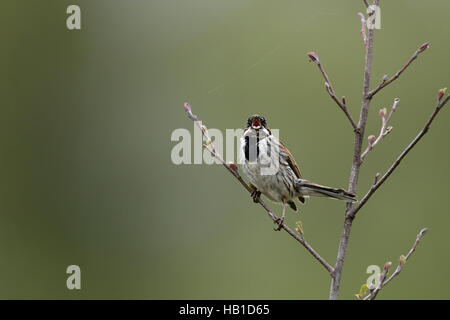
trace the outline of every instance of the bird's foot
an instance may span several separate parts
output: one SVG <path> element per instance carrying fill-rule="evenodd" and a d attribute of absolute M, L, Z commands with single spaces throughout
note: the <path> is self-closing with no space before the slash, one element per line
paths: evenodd
<path fill-rule="evenodd" d="M 253 202 L 258 203 L 261 195 L 261 192 L 256 189 L 255 189 L 251 192 L 251 196 L 253 200 Z"/>
<path fill-rule="evenodd" d="M 282 228 L 284 221 L 284 217 L 280 218 L 279 217 L 276 221 L 275 219 L 275 223 L 278 225 L 275 229 L 274 227 L 274 231 L 280 231 Z"/>

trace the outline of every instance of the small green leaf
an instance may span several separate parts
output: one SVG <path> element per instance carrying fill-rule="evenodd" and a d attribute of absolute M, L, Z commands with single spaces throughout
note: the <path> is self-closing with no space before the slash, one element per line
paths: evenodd
<path fill-rule="evenodd" d="M 296 223 L 296 227 L 295 229 L 298 233 L 302 235 L 303 233 L 303 228 L 302 223 L 301 221 L 297 221 Z"/>
<path fill-rule="evenodd" d="M 406 257 L 404 255 L 400 255 L 399 260 L 400 265 L 403 266 L 406 262 Z"/>
<path fill-rule="evenodd" d="M 438 101 L 440 101 L 444 95 L 447 89 L 448 88 L 443 88 L 439 90 L 438 93 Z"/>
<path fill-rule="evenodd" d="M 361 286 L 359 295 L 362 297 L 366 295 L 368 288 L 366 284 L 365 283 Z"/>

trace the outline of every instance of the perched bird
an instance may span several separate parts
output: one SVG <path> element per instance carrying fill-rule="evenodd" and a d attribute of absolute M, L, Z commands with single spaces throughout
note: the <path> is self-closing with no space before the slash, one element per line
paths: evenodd
<path fill-rule="evenodd" d="M 264 117 L 257 115 L 253 115 L 248 118 L 246 128 L 241 139 L 240 154 L 240 162 L 244 173 L 247 177 L 253 190 L 251 196 L 256 203 L 262 193 L 269 199 L 275 202 L 281 202 L 283 207 L 282 218 L 277 221 L 279 227 L 274 230 L 280 230 L 285 218 L 285 212 L 286 204 L 290 206 L 294 211 L 297 211 L 297 207 L 294 201 L 295 197 L 304 204 L 305 197 L 312 196 L 327 197 L 352 202 L 356 201 L 355 195 L 342 189 L 337 189 L 324 186 L 302 179 L 300 171 L 293 157 L 284 144 L 273 135 L 268 127 Z"/>

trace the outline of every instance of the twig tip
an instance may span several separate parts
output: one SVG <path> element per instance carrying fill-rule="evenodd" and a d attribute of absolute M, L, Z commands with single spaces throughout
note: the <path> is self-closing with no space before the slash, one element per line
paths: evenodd
<path fill-rule="evenodd" d="M 430 46 L 428 42 L 424 43 L 423 46 L 422 44 L 418 50 L 419 54 L 420 53 L 424 51 L 430 47 L 428 46 Z"/>
<path fill-rule="evenodd" d="M 367 139 L 368 139 L 368 142 L 370 146 L 371 144 L 371 147 L 374 143 L 376 139 L 377 138 L 373 135 L 369 135 Z"/>
<path fill-rule="evenodd" d="M 360 12 L 358 12 L 358 16 L 360 17 L 362 23 L 363 22 L 364 24 L 365 20 L 365 16 Z"/>
<path fill-rule="evenodd" d="M 442 100 L 443 97 L 447 89 L 448 88 L 441 88 L 443 89 L 439 89 L 438 94 L 438 101 Z"/>
<path fill-rule="evenodd" d="M 317 64 L 319 63 L 319 59 L 318 56 L 315 51 L 311 51 L 306 54 L 309 56 L 310 60 L 310 62 L 315 62 Z"/>
<path fill-rule="evenodd" d="M 420 237 L 422 237 L 428 230 L 428 228 L 424 228 L 420 231 L 419 236 Z"/>
<path fill-rule="evenodd" d="M 384 268 L 385 273 L 387 274 L 390 267 L 391 267 L 392 263 L 393 262 L 389 261 L 385 263 Z"/>

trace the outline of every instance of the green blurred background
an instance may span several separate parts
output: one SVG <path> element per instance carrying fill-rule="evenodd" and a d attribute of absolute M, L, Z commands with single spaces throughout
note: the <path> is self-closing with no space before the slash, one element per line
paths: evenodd
<path fill-rule="evenodd" d="M 182 106 L 186 100 L 209 128 L 242 128 L 249 114 L 262 113 L 272 128 L 279 128 L 281 137 L 296 158 L 306 179 L 333 186 L 347 187 L 352 155 L 352 131 L 344 116 L 324 91 L 322 78 L 315 65 L 308 63 L 307 52 L 315 49 L 330 76 L 338 96 L 346 95 L 351 115 L 359 116 L 364 58 L 357 12 L 365 10 L 362 1 L 164 0 L 157 1 L 55 0 L 30 1 L 4 0 L 0 3 L 2 48 L 0 52 L 2 100 L 1 105 L 0 298 L 18 298 L 273 299 L 328 299 L 330 278 L 308 252 L 285 233 L 272 232 L 273 225 L 265 213 L 220 165 L 174 165 L 171 161 L 171 134 L 175 128 L 193 129 L 193 123 L 185 117 Z M 378 295 L 384 299 L 450 299 L 449 205 L 449 110 L 443 110 L 430 132 L 359 214 L 353 226 L 341 287 L 341 298 L 352 299 L 369 275 L 365 273 L 368 265 L 381 265 L 407 252 L 422 226 L 430 229 L 400 276 Z M 392 75 L 424 41 L 432 46 L 394 83 L 373 99 L 367 134 L 378 134 L 380 123 L 378 109 L 391 106 L 394 97 L 402 99 L 392 120 L 393 132 L 371 153 L 363 166 L 357 195 L 365 194 L 376 172 L 384 172 L 400 152 L 418 132 L 433 109 L 438 88 L 450 86 L 448 0 L 413 1 L 381 1 L 382 29 L 376 32 L 372 88 L 385 73 Z M 293 226 L 297 220 L 302 220 L 306 238 L 331 264 L 335 263 L 345 204 L 324 199 L 310 199 L 299 213 L 287 212 L 287 222 Z M 69 31 L 66 27 L 66 7 L 72 3 L 81 6 L 82 31 Z M 65 268 L 73 263 L 82 267 L 82 290 L 67 290 Z M 271 207 L 279 213 L 282 206 L 271 203 Z"/>

